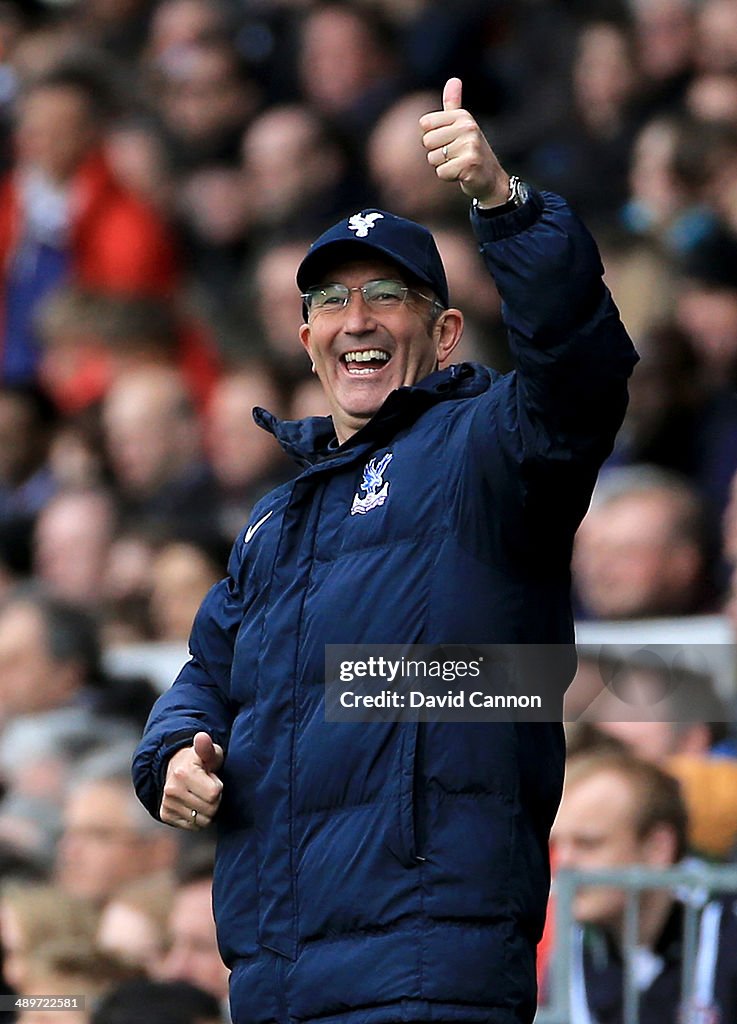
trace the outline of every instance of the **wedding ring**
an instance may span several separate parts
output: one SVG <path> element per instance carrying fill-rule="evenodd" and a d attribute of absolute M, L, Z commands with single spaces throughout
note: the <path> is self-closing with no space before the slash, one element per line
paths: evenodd
<path fill-rule="evenodd" d="M 196 826 L 197 820 L 197 813 L 198 813 L 196 809 L 192 809 L 190 813 L 191 817 L 192 824 Z"/>
<path fill-rule="evenodd" d="M 448 158 L 448 146 L 447 144 L 442 147 L 442 153 L 446 162 L 447 162 Z"/>

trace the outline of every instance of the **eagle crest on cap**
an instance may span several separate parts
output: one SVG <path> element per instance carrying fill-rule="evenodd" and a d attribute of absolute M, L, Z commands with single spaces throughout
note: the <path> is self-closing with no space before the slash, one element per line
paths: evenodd
<path fill-rule="evenodd" d="M 383 218 L 383 214 L 379 212 L 375 212 L 364 215 L 360 213 L 351 216 L 348 221 L 348 229 L 355 232 L 357 237 L 362 238 L 366 237 L 371 229 L 375 226 L 375 222 Z"/>

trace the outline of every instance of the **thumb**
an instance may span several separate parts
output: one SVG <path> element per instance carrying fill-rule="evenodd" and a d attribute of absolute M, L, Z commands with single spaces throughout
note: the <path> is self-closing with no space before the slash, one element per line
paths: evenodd
<path fill-rule="evenodd" d="M 223 750 L 219 745 L 214 743 L 209 735 L 204 732 L 200 732 L 195 735 L 193 742 L 193 747 L 195 754 L 201 762 L 204 770 L 209 773 L 217 772 L 222 765 L 223 761 Z"/>
<path fill-rule="evenodd" d="M 452 78 L 447 81 L 443 90 L 443 110 L 448 111 L 460 109 L 462 105 L 462 81 L 458 78 Z"/>

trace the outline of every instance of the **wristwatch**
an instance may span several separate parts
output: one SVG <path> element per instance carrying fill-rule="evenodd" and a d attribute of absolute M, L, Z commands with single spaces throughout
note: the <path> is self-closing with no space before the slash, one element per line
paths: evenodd
<path fill-rule="evenodd" d="M 480 215 L 485 217 L 502 215 L 513 211 L 523 205 L 529 197 L 529 186 L 516 175 L 512 175 L 509 180 L 509 191 L 507 200 L 503 204 L 491 207 L 480 207 L 478 199 L 474 198 L 472 202 L 473 209 Z"/>

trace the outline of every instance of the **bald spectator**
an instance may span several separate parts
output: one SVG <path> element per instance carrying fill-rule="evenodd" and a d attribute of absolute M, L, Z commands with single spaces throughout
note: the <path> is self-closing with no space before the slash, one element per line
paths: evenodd
<path fill-rule="evenodd" d="M 34 554 L 33 567 L 36 576 L 58 597 L 94 609 L 99 601 L 100 585 L 115 532 L 116 510 L 112 496 L 104 490 L 61 490 L 49 501 L 39 515 L 34 534 Z"/>
<path fill-rule="evenodd" d="M 420 92 L 403 96 L 384 112 L 370 134 L 367 145 L 367 156 L 371 177 L 378 191 L 380 205 L 408 218 L 422 221 L 439 218 L 443 213 L 454 212 L 465 218 L 465 210 L 457 195 L 444 187 L 444 183 L 435 176 L 427 174 L 427 162 L 425 154 L 416 144 L 416 126 L 419 119 L 434 103 L 434 93 Z M 483 277 L 483 268 L 479 272 Z"/>
<path fill-rule="evenodd" d="M 56 881 L 68 893 L 89 899 L 100 905 L 111 898 L 120 887 L 139 878 L 159 875 L 166 880 L 176 857 L 177 840 L 171 831 L 142 814 L 132 789 L 128 772 L 113 768 L 88 778 L 80 777 L 73 783 L 64 806 L 62 835 L 59 842 L 56 866 Z"/>
<path fill-rule="evenodd" d="M 586 614 L 598 619 L 628 619 L 689 614 L 703 610 L 708 592 L 705 571 L 703 511 L 697 493 L 680 477 L 652 467 L 638 466 L 613 470 L 603 478 L 594 495 L 591 507 L 576 536 L 573 563 L 574 581 L 579 601 Z"/>
<path fill-rule="evenodd" d="M 193 531 L 208 530 L 213 517 L 212 492 L 212 476 L 203 453 L 200 424 L 191 398 L 179 374 L 165 369 L 144 371 L 131 371 L 120 376 L 106 396 L 102 411 L 105 439 L 124 515 L 165 523 L 172 518 L 182 527 Z"/>

